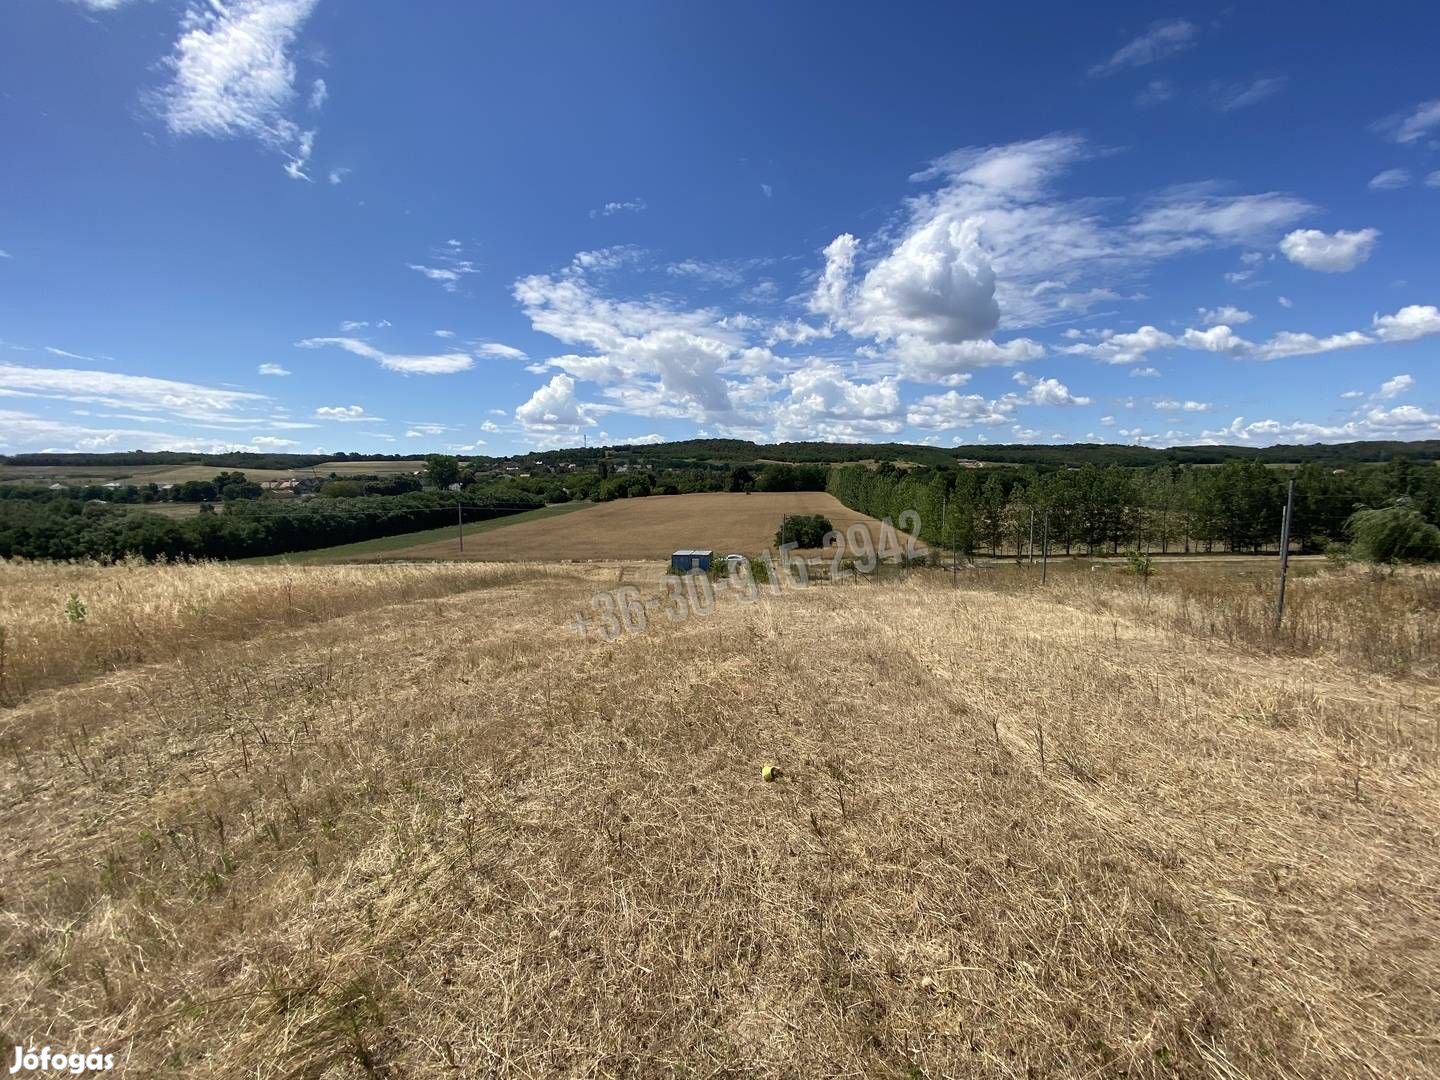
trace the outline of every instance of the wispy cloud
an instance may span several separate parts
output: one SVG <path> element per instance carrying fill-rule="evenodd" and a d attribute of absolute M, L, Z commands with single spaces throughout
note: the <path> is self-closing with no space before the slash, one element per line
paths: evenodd
<path fill-rule="evenodd" d="M 631 200 L 606 202 L 603 206 L 589 211 L 590 218 L 607 217 L 612 216 L 618 213 L 640 213 L 649 208 L 643 198 L 637 197 Z"/>
<path fill-rule="evenodd" d="M 103 356 L 93 356 L 80 354 L 53 346 L 44 346 L 44 352 L 64 359 L 79 360 L 89 362 L 103 362 L 113 360 L 113 357 Z"/>
<path fill-rule="evenodd" d="M 476 272 L 475 268 L 469 264 L 450 267 L 435 267 L 423 264 L 407 264 L 408 268 L 420 273 L 427 278 L 440 284 L 448 291 L 458 291 L 459 284 L 464 275 Z"/>
<path fill-rule="evenodd" d="M 1154 22 L 1147 31 L 1120 48 L 1108 59 L 1091 67 L 1089 74 L 1093 77 L 1107 76 L 1122 70 L 1148 65 L 1191 46 L 1196 39 L 1197 29 L 1194 24 L 1184 19 L 1173 19 Z"/>
<path fill-rule="evenodd" d="M 1368 182 L 1367 187 L 1372 191 L 1381 191 L 1394 190 L 1406 187 L 1411 183 L 1411 174 L 1406 168 L 1391 168 L 1378 173 Z"/>
<path fill-rule="evenodd" d="M 86 369 L 42 368 L 0 363 L 0 395 L 47 398 L 95 404 L 136 412 L 228 422 L 255 422 L 255 417 L 240 417 L 235 414 L 270 402 L 265 395 L 174 380 Z"/>
<path fill-rule="evenodd" d="M 1248 83 L 1212 83 L 1211 94 L 1215 104 L 1221 111 L 1231 111 L 1253 106 L 1275 95 L 1284 89 L 1288 81 L 1285 76 L 1260 77 Z"/>
<path fill-rule="evenodd" d="M 479 272 L 479 267 L 466 256 L 459 240 L 449 240 L 443 245 L 433 250 L 426 263 L 406 263 L 408 268 L 439 284 L 448 292 L 458 292 L 465 276 Z"/>
<path fill-rule="evenodd" d="M 524 351 L 506 344 L 495 342 L 490 342 L 476 346 L 475 352 L 480 355 L 505 359 L 526 359 L 527 355 Z"/>
<path fill-rule="evenodd" d="M 313 148 L 315 131 L 304 129 L 292 116 L 296 102 L 296 64 L 290 52 L 318 0 L 233 0 L 229 4 L 191 2 L 182 19 L 181 32 L 164 64 L 171 77 L 169 83 L 154 94 L 152 99 L 170 131 L 177 135 L 203 135 L 216 138 L 251 137 L 288 158 L 284 171 L 293 178 L 309 180 L 305 171 Z"/>
<path fill-rule="evenodd" d="M 291 372 L 279 364 L 273 363 L 262 363 L 257 368 L 258 374 L 268 376 L 289 376 Z"/>
<path fill-rule="evenodd" d="M 1419 103 L 1411 110 L 1393 115 L 1379 122 L 1375 127 L 1395 142 L 1406 144 L 1418 141 L 1434 129 L 1440 128 L 1440 98 Z"/>
<path fill-rule="evenodd" d="M 747 272 L 766 263 L 764 259 L 738 259 L 712 260 L 689 258 L 666 265 L 666 273 L 673 277 L 690 278 L 710 285 L 733 287 L 743 284 Z"/>
<path fill-rule="evenodd" d="M 385 368 L 409 374 L 451 374 L 466 370 L 473 366 L 473 359 L 468 353 L 456 352 L 433 355 L 407 355 L 387 353 L 359 339 L 348 337 L 316 337 L 302 340 L 296 343 L 298 347 L 311 348 L 337 347 L 358 356 L 376 361 Z"/>
<path fill-rule="evenodd" d="M 1136 94 L 1135 103 L 1139 108 L 1149 108 L 1161 104 L 1174 98 L 1175 94 L 1174 86 L 1169 80 L 1158 78 L 1150 81 L 1141 91 Z"/>
<path fill-rule="evenodd" d="M 290 444 L 289 440 L 277 440 L 267 436 L 256 437 L 247 442 L 179 435 L 159 430 L 139 428 L 100 428 L 44 417 L 30 413 L 0 409 L 0 451 L 71 452 L 166 451 L 205 453 L 257 452 L 276 448 L 275 443 Z"/>
<path fill-rule="evenodd" d="M 1209 326 L 1222 325 L 1239 325 L 1250 322 L 1254 317 L 1250 312 L 1231 305 L 1225 305 L 1213 309 L 1201 308 L 1197 309 L 1198 316 L 1203 325 Z"/>

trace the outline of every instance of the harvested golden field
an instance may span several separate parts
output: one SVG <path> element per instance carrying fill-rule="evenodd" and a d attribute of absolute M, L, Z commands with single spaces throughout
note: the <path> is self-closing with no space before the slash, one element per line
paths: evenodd
<path fill-rule="evenodd" d="M 675 550 L 687 548 L 713 549 L 719 557 L 731 552 L 754 554 L 773 545 L 776 531 L 785 514 L 822 514 L 841 530 L 857 522 L 866 522 L 875 541 L 880 523 L 845 507 L 830 494 L 819 492 L 734 494 L 712 493 L 615 500 L 558 519 L 528 522 L 496 529 L 465 543 L 464 558 L 487 560 L 605 560 L 650 558 L 665 559 Z M 451 559 L 459 557 L 459 541 L 443 541 L 389 553 L 390 557 Z"/>
<path fill-rule="evenodd" d="M 342 460 L 324 462 L 313 467 L 313 475 L 328 476 L 333 472 L 342 477 L 360 475 L 374 475 L 385 476 L 397 474 L 410 474 L 425 469 L 425 458 L 408 459 L 364 461 Z M 302 474 L 311 470 L 301 470 Z"/>
<path fill-rule="evenodd" d="M 1349 662 L 1342 633 L 1264 647 L 1222 632 L 1231 601 L 1178 594 L 1085 574 L 1048 589 L 919 571 L 893 584 L 842 584 L 716 601 L 714 612 L 604 642 L 567 626 L 619 572 L 602 564 L 537 571 L 469 563 L 399 568 L 476 577 L 469 590 L 405 599 L 390 567 L 163 567 L 29 568 L 3 619 L 49 633 L 166 641 L 160 621 L 125 622 L 152 571 L 156 595 L 208 594 L 211 613 L 174 644 L 95 676 L 81 663 L 0 715 L 0 1042 L 113 1051 L 119 1076 L 1074 1076 L 1375 1077 L 1440 1075 L 1440 683 Z M 268 574 L 276 595 L 330 597 L 303 622 L 281 617 L 259 600 Z M 1302 582 L 1302 606 L 1389 584 L 1336 578 Z M 75 588 L 97 597 L 83 627 L 49 624 Z M 1425 604 L 1423 587 L 1396 579 L 1394 611 Z"/>
<path fill-rule="evenodd" d="M 135 558 L 116 564 L 0 561 L 0 708 L 44 687 L 73 682 L 116 668 L 170 660 L 181 654 L 399 602 L 433 598 L 554 573 L 546 567 L 482 566 L 459 563 L 441 566 L 333 567 L 323 574 L 295 567 L 246 564 L 149 564 Z"/>

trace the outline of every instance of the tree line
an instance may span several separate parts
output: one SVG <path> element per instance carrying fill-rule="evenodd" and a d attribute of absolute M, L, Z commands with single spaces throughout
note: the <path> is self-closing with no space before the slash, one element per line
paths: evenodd
<path fill-rule="evenodd" d="M 466 520 L 482 520 L 542 506 L 542 501 L 532 497 L 477 502 L 452 492 L 419 492 L 401 495 L 281 501 L 238 500 L 227 503 L 218 511 L 206 504 L 198 515 L 180 521 L 138 510 L 64 499 L 0 501 L 0 558 L 60 559 L 116 558 L 132 554 L 148 558 L 245 558 L 312 549 L 455 524 L 457 503 L 464 503 Z"/>
<path fill-rule="evenodd" d="M 444 490 L 457 483 L 469 495 L 495 496 L 509 492 L 530 494 L 548 503 L 582 500 L 603 502 L 624 498 L 715 492 L 784 492 L 825 490 L 829 468 L 822 464 L 766 464 L 683 468 L 675 467 L 636 467 L 627 462 L 613 462 L 603 458 L 593 461 L 594 469 L 489 479 L 475 464 L 450 455 L 430 455 L 426 458 L 425 479 L 432 487 Z"/>
<path fill-rule="evenodd" d="M 1056 468 L 1116 465 L 1139 468 L 1163 465 L 1217 465 L 1233 460 L 1278 465 L 1320 464 L 1346 468 L 1400 458 L 1422 461 L 1440 461 L 1440 440 L 1402 442 L 1380 441 L 1258 447 L 1217 445 L 1161 447 L 1094 443 L 1047 445 L 1015 444 L 977 444 L 948 447 L 894 443 L 787 442 L 763 445 L 740 439 L 695 439 L 656 444 L 564 449 L 531 453 L 517 460 L 539 462 L 552 466 L 568 460 L 594 469 L 595 463 L 610 456 L 673 468 L 724 468 L 770 461 L 790 463 L 845 464 L 885 460 L 946 469 L 964 461 Z"/>
<path fill-rule="evenodd" d="M 1302 550 L 1319 550 L 1346 535 L 1346 523 L 1357 510 L 1383 507 L 1402 499 L 1427 521 L 1440 520 L 1440 467 L 1398 459 L 1387 464 L 1342 471 L 1313 464 L 1287 471 L 1269 468 L 1259 462 L 1233 459 L 1215 467 L 1164 465 L 1142 469 L 1089 464 L 1076 469 L 1039 470 L 1022 466 L 951 470 L 848 466 L 831 471 L 827 490 L 848 507 L 877 518 L 894 517 L 909 508 L 921 514 L 923 540 L 964 553 L 1013 553 L 1028 549 L 1033 521 L 1037 548 L 1046 529 L 1052 552 L 1098 554 L 1135 550 L 1186 553 L 1200 551 L 1254 552 L 1278 548 L 1287 479 L 1297 480 L 1291 541 Z"/>

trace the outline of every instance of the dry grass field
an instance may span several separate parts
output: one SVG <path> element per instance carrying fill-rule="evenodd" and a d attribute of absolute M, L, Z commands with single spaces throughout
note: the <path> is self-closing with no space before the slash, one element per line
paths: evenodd
<path fill-rule="evenodd" d="M 11 705 L 0 711 L 0 1048 L 20 1042 L 115 1052 L 118 1077 L 885 1076 L 1395 1077 L 1440 1075 L 1440 685 L 1422 661 L 1440 620 L 1433 578 L 1318 575 L 1295 583 L 1303 637 L 1252 639 L 1247 595 L 1074 573 L 1047 583 L 920 571 L 895 583 L 823 585 L 748 602 L 722 595 L 713 613 L 606 643 L 566 625 L 619 572 L 604 563 L 547 568 L 466 563 L 355 567 L 0 567 Z M 1405 624 L 1389 638 L 1414 661 L 1379 670 L 1342 622 L 1367 606 Z M 89 607 L 79 625 L 63 614 L 71 591 Z"/>
<path fill-rule="evenodd" d="M 487 560 L 583 560 L 664 559 L 679 548 L 710 548 L 720 556 L 731 552 L 754 554 L 773 545 L 776 530 L 785 514 L 824 514 L 839 530 L 864 521 L 876 540 L 879 523 L 845 507 L 832 496 L 822 492 L 734 494 L 716 493 L 615 500 L 558 519 L 528 522 L 493 530 L 465 544 L 464 558 Z M 391 557 L 449 559 L 458 558 L 458 541 L 448 540 L 389 553 Z"/>

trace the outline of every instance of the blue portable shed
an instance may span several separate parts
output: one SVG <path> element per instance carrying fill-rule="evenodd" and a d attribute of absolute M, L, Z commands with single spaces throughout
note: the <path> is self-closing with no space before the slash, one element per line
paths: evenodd
<path fill-rule="evenodd" d="M 696 570 L 708 572 L 711 566 L 713 555 L 713 550 L 683 549 L 674 552 L 671 557 L 671 570 L 678 573 L 684 573 Z"/>

